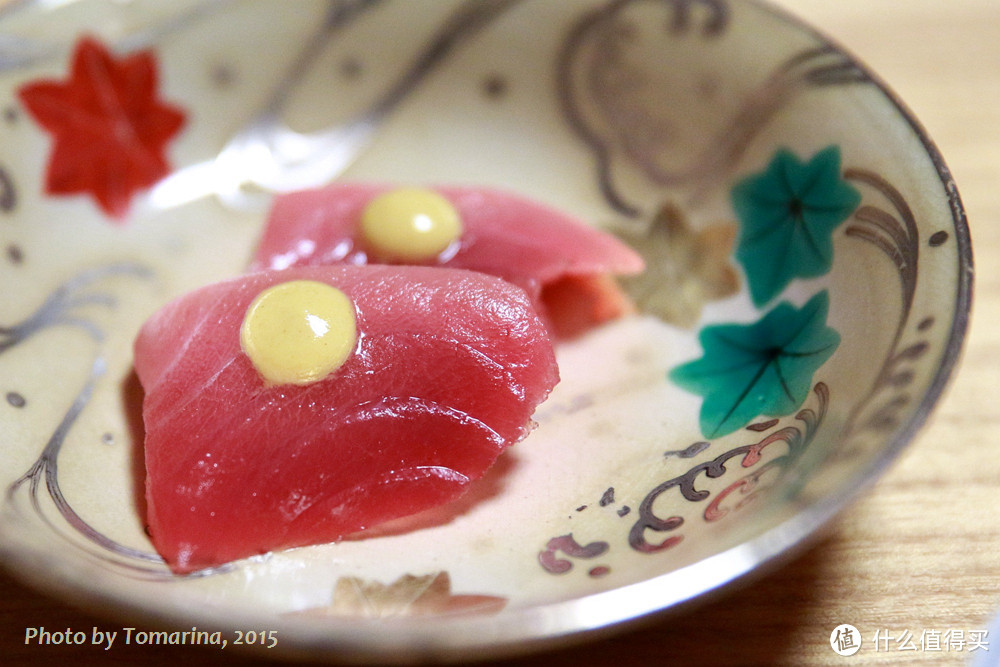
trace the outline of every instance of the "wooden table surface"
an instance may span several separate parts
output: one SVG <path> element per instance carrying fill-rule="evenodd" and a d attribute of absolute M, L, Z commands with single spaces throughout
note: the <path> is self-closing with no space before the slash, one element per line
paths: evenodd
<path fill-rule="evenodd" d="M 1000 0 L 778 0 L 864 60 L 896 90 L 936 141 L 956 179 L 968 213 L 976 256 L 976 293 L 971 331 L 959 371 L 929 424 L 877 485 L 846 512 L 812 548 L 781 568 L 684 613 L 662 618 L 615 636 L 576 647 L 496 664 L 511 667 L 607 664 L 630 665 L 701 664 L 813 665 L 840 664 L 967 664 L 971 658 L 991 657 L 1000 665 L 1000 629 L 988 654 L 971 642 L 1000 607 L 1000 455 L 1000 418 L 996 409 L 1000 360 L 1000 167 Z M 35 593 L 0 572 L 0 665 L 66 661 L 75 664 L 263 664 L 231 654 L 133 646 L 109 653 L 60 647 L 24 647 L 24 630 L 29 626 L 88 628 L 107 624 L 104 620 Z M 864 633 L 863 649 L 851 658 L 837 656 L 829 645 L 830 632 L 840 623 L 851 623 Z M 960 633 L 967 643 L 951 646 L 942 638 L 958 639 Z M 892 640 L 874 643 L 876 631 Z M 908 632 L 916 650 L 906 650 Z"/>

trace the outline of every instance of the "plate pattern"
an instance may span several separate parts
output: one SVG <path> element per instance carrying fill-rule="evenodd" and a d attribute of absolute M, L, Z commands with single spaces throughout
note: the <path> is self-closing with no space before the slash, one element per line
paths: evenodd
<path fill-rule="evenodd" d="M 648 557 L 678 546 L 705 525 L 734 520 L 777 487 L 783 499 L 802 500 L 804 458 L 832 465 L 870 454 L 865 443 L 875 437 L 887 437 L 909 421 L 920 402 L 921 381 L 941 359 L 939 315 L 916 308 L 919 268 L 955 244 L 950 229 L 929 230 L 910 194 L 877 169 L 858 162 L 843 137 L 820 138 L 817 149 L 790 148 L 768 136 L 776 121 L 801 96 L 875 84 L 852 59 L 828 44 L 803 43 L 775 56 L 773 67 L 732 102 L 719 105 L 721 83 L 711 71 L 682 66 L 694 57 L 741 38 L 734 26 L 741 9 L 726 0 L 616 0 L 580 6 L 561 39 L 551 84 L 563 128 L 592 160 L 591 178 L 623 238 L 645 254 L 651 271 L 625 285 L 642 312 L 696 339 L 702 354 L 664 371 L 661 379 L 701 398 L 701 414 L 693 420 L 701 438 L 667 444 L 648 467 L 691 460 L 688 468 L 644 488 L 636 505 L 628 506 L 611 478 L 592 504 L 613 509 L 619 521 L 603 535 L 580 537 L 568 520 L 539 543 L 524 546 L 534 567 L 552 575 L 580 574 L 591 580 L 609 579 L 620 550 Z M 35 461 L 6 488 L 2 520 L 26 522 L 120 574 L 163 584 L 226 573 L 239 564 L 179 577 L 171 576 L 155 553 L 123 544 L 94 527 L 62 492 L 60 458 L 67 436 L 87 409 L 107 370 L 105 343 L 111 322 L 91 317 L 94 307 L 113 313 L 118 305 L 113 280 L 142 282 L 156 279 L 156 269 L 125 260 L 83 269 L 39 301 L 21 321 L 0 308 L 0 361 L 49 328 L 70 328 L 93 341 L 98 351 L 70 407 L 52 427 Z M 101 223 L 128 226 L 129 203 L 170 172 L 162 152 L 180 131 L 189 105 L 183 98 L 159 103 L 155 72 L 160 54 L 152 47 L 117 61 L 112 47 L 82 34 L 76 52 L 99 60 L 121 91 L 132 72 L 157 120 L 144 127 L 142 114 L 130 116 L 127 128 L 147 127 L 123 171 L 131 176 L 120 184 L 121 168 L 60 188 L 50 165 L 47 196 L 92 196 Z M 830 314 L 838 297 L 826 281 L 840 258 L 837 252 L 855 243 L 872 250 L 898 281 L 891 340 L 878 354 L 871 386 L 843 391 L 822 373 L 840 347 L 842 333 Z M 389 584 L 347 577 L 338 580 L 335 604 L 309 611 L 312 616 L 481 613 L 499 613 L 506 601 L 503 596 L 453 593 L 448 571 L 407 575 Z M 41 83 L 26 82 L 19 97 L 8 100 L 2 121 L 9 127 L 28 120 L 40 131 L 53 128 L 34 102 Z M 17 216 L 22 205 L 21 176 L 11 155 L 0 155 L 0 217 Z M 501 105 L 517 78 L 492 74 L 482 86 L 490 103 Z M 713 305 L 730 301 L 750 306 L 738 322 L 710 314 Z M 389 84 L 402 93 L 376 112 L 380 120 L 420 86 L 415 81 Z M 15 414 L 35 399 L 13 386 L 4 387 L 6 406 Z M 15 240 L 4 240 L 4 261 L 16 270 L 29 262 Z M 650 49 L 660 49 L 679 64 L 665 82 Z M 686 126 L 693 106 L 703 109 L 708 131 L 693 136 Z M 356 3 L 337 29 L 350 30 L 352 20 L 382 2 Z M 813 452 L 824 430 L 837 429 L 837 446 Z M 364 59 L 354 57 L 349 76 L 362 76 Z M 711 222 L 694 214 L 715 201 Z M 241 72 L 229 69 L 215 84 L 224 86 Z M 420 79 L 425 73 L 418 61 L 405 71 Z M 82 157 L 93 153 L 84 143 L 70 142 Z M 517 12 L 526 2 L 507 2 L 506 12 Z M 684 96 L 684 105 L 671 104 L 672 94 Z M 185 129 L 200 121 L 192 114 Z"/>

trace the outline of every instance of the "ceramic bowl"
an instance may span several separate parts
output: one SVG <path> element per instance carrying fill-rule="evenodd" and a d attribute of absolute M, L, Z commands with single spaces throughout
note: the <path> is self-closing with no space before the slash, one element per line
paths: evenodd
<path fill-rule="evenodd" d="M 913 117 L 863 65 L 809 28 L 766 5 L 723 0 L 317 1 L 163 2 L 82 0 L 72 3 L 9 2 L 0 13 L 0 393 L 3 563 L 17 575 L 71 601 L 172 633 L 177 642 L 242 644 L 271 655 L 306 654 L 375 660 L 499 656 L 573 640 L 680 605 L 757 570 L 800 546 L 878 477 L 912 438 L 937 402 L 960 353 L 970 305 L 971 249 L 956 187 L 936 150 Z M 141 393 L 132 370 L 132 341 L 142 321 L 173 296 L 243 272 L 261 230 L 272 191 L 338 179 L 416 184 L 466 184 L 507 189 L 574 214 L 634 245 L 648 263 L 645 273 L 622 282 L 638 311 L 557 346 L 562 381 L 536 414 L 537 426 L 444 521 L 419 529 L 279 552 L 190 576 L 170 575 L 144 534 Z M 234 138 L 266 123 L 268 110 L 279 120 L 270 149 L 242 154 Z"/>

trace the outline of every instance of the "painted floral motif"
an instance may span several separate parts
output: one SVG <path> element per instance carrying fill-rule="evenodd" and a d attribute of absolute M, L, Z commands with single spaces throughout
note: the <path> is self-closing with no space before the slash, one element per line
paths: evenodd
<path fill-rule="evenodd" d="M 746 178 L 736 184 L 731 191 L 732 203 L 741 224 L 736 256 L 746 271 L 750 293 L 756 305 L 762 306 L 776 296 L 794 279 L 818 277 L 828 272 L 833 264 L 833 232 L 860 205 L 861 195 L 857 189 L 840 176 L 840 148 L 831 145 L 805 163 L 787 149 L 778 150 L 764 171 Z"/>
<path fill-rule="evenodd" d="M 711 226 L 690 227 L 685 212 L 728 189 L 737 166 L 774 118 L 798 95 L 824 88 L 871 82 L 851 59 L 827 44 L 788 54 L 737 107 L 719 102 L 717 80 L 691 67 L 649 72 L 641 66 L 670 61 L 635 50 L 647 46 L 680 53 L 725 39 L 734 16 L 726 0 L 613 0 L 584 15 L 563 46 L 559 90 L 567 124 L 593 153 L 597 167 L 594 178 L 609 206 L 635 223 L 653 218 L 653 226 L 637 244 L 655 262 L 632 296 L 648 287 L 651 298 L 640 310 L 680 326 L 695 327 L 706 301 L 728 297 L 740 288 L 739 259 L 760 314 L 754 324 L 718 324 L 701 330 L 702 357 L 672 370 L 670 379 L 704 397 L 700 419 L 706 439 L 746 430 L 721 454 L 706 440 L 662 453 L 671 462 L 659 484 L 616 508 L 614 488 L 608 487 L 598 504 L 621 519 L 617 533 L 577 539 L 568 526 L 558 526 L 552 538 L 531 550 L 542 570 L 551 575 L 598 578 L 609 574 L 620 546 L 652 555 L 699 536 L 697 523 L 730 520 L 772 487 L 800 484 L 797 462 L 819 431 L 831 399 L 824 381 L 811 386 L 813 399 L 804 407 L 815 373 L 837 348 L 840 335 L 827 325 L 828 293 L 820 292 L 799 309 L 785 302 L 763 312 L 792 280 L 825 274 L 833 261 L 833 234 L 846 219 L 844 236 L 883 253 L 897 271 L 902 289 L 902 310 L 894 338 L 867 393 L 837 393 L 838 416 L 847 410 L 845 437 L 830 457 L 849 459 L 864 451 L 851 437 L 885 433 L 904 423 L 916 400 L 921 366 L 933 360 L 935 315 L 914 306 L 920 250 L 939 247 L 953 239 L 945 229 L 923 238 L 905 195 L 874 171 L 841 168 L 839 147 L 831 146 L 806 159 L 786 150 L 777 151 L 764 170 L 741 180 L 729 194 L 740 228 L 727 219 Z M 66 81 L 33 81 L 19 90 L 25 109 L 54 139 L 46 189 L 51 194 L 86 194 L 120 223 L 136 194 L 168 173 L 165 151 L 184 123 L 184 112 L 157 99 L 156 62 L 149 51 L 117 59 L 95 40 L 83 39 L 78 45 Z M 32 466 L 7 489 L 6 505 L 60 534 L 61 538 L 133 576 L 156 582 L 182 581 L 165 571 L 157 555 L 114 541 L 80 515 L 62 494 L 57 463 L 68 431 L 87 407 L 107 365 L 100 352 L 85 383 Z M 506 597 L 453 593 L 447 571 L 420 576 L 405 575 L 389 583 L 344 576 L 337 581 L 328 605 L 296 613 L 323 617 L 342 616 L 377 618 L 430 614 L 496 613 L 505 607 Z M 50 326 L 73 326 L 100 343 L 105 333 L 75 309 L 82 304 L 113 304 L 112 293 L 94 289 L 102 278 L 121 274 L 147 276 L 145 268 L 114 265 L 81 275 L 55 290 L 32 316 L 0 328 L 0 355 Z M 684 132 L 687 106 L 662 103 L 687 90 L 718 115 L 698 118 L 699 133 Z M 15 209 L 23 184 L 6 165 L 0 167 L 0 214 Z M 496 73 L 486 89 L 489 99 L 502 98 L 506 79 Z M 12 241 L 4 250 L 12 266 L 26 261 L 20 246 Z M 6 404 L 20 410 L 35 399 L 10 390 Z M 364 68 L 353 59 L 343 74 L 357 76 Z M 5 113 L 8 124 L 19 116 L 12 104 Z M 874 202 L 861 206 L 857 186 Z M 655 196 L 633 185 L 637 181 L 656 189 Z M 419 74 L 400 90 L 416 88 Z M 683 459 L 692 467 L 676 476 Z M 666 200 L 682 204 L 658 210 Z"/>
<path fill-rule="evenodd" d="M 89 194 L 106 213 L 119 221 L 123 219 L 135 194 L 162 179 L 171 170 L 165 155 L 167 144 L 182 128 L 186 117 L 181 110 L 158 99 L 157 62 L 151 51 L 144 51 L 117 58 L 95 39 L 84 36 L 78 43 L 73 54 L 69 77 L 65 81 L 37 80 L 24 85 L 18 91 L 21 100 L 35 120 L 54 139 L 45 178 L 46 193 L 56 195 Z"/>
<path fill-rule="evenodd" d="M 697 324 L 706 303 L 726 298 L 737 293 L 740 287 L 740 279 L 732 260 L 732 255 L 736 230 L 732 223 L 715 224 L 698 230 L 693 228 L 684 212 L 674 205 L 666 204 L 660 210 L 646 233 L 635 239 L 633 245 L 646 261 L 646 271 L 623 281 L 630 297 L 643 312 L 654 314 L 666 322 L 685 328 L 692 328 Z"/>
<path fill-rule="evenodd" d="M 506 604 L 506 598 L 486 595 L 456 595 L 451 592 L 451 581 L 448 573 L 443 571 L 426 575 L 404 575 L 389 584 L 352 577 L 341 577 L 336 582 L 332 602 L 329 606 L 305 610 L 296 614 L 315 616 L 347 616 L 367 618 L 382 618 L 403 616 L 482 613 L 495 613 L 503 609 Z"/>
<path fill-rule="evenodd" d="M 759 415 L 780 416 L 790 414 L 799 408 L 809 393 L 814 372 L 833 354 L 840 341 L 839 333 L 826 325 L 829 298 L 827 291 L 817 294 L 800 309 L 784 301 L 753 324 L 723 324 L 704 327 L 698 336 L 705 354 L 700 358 L 673 369 L 669 377 L 680 386 L 704 397 L 700 415 L 700 426 L 706 437 L 713 438 L 738 430 Z"/>

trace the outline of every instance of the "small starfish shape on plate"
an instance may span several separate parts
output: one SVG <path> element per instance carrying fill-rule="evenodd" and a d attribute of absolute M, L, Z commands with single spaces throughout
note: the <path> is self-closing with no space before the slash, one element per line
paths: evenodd
<path fill-rule="evenodd" d="M 633 239 L 634 245 L 646 261 L 646 272 L 623 282 L 625 288 L 640 310 L 655 315 L 667 322 L 685 328 L 691 328 L 696 325 L 707 302 L 726 298 L 738 292 L 740 285 L 738 274 L 730 260 L 737 231 L 734 224 L 717 224 L 698 230 L 693 229 L 683 212 L 668 202 L 660 209 L 649 228 L 642 237 Z"/>

